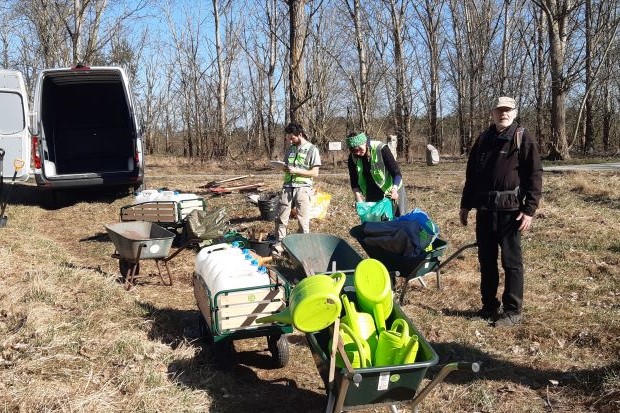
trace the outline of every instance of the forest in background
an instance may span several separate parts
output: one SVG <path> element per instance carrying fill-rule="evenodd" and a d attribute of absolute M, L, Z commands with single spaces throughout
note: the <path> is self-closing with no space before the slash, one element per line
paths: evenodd
<path fill-rule="evenodd" d="M 295 120 L 307 127 L 309 138 L 325 151 L 330 141 L 343 141 L 348 130 L 363 130 L 380 140 L 395 134 L 400 155 L 409 160 L 429 143 L 448 154 L 465 154 L 479 133 L 488 125 L 490 102 L 500 94 L 517 98 L 520 119 L 537 137 L 543 155 L 552 160 L 564 160 L 576 156 L 618 156 L 620 145 L 620 76 L 617 62 L 620 55 L 620 0 L 200 0 L 7 0 L 0 7 L 0 58 L 3 67 L 22 71 L 32 92 L 39 71 L 50 67 L 120 65 L 130 74 L 141 115 L 147 153 L 179 155 L 202 161 L 225 157 L 277 157 L 282 147 L 282 125 Z"/>

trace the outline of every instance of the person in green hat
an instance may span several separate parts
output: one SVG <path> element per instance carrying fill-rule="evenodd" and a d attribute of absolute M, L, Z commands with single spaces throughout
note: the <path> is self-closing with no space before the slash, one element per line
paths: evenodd
<path fill-rule="evenodd" d="M 350 132 L 345 140 L 350 152 L 348 159 L 348 167 L 351 188 L 355 197 L 356 202 L 377 202 L 386 197 L 390 198 L 395 204 L 394 216 L 401 216 L 407 212 L 407 199 L 400 169 L 389 147 L 383 142 L 371 139 L 363 132 Z"/>

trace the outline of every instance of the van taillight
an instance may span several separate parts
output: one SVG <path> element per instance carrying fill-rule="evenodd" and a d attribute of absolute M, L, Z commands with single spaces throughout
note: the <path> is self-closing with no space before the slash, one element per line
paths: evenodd
<path fill-rule="evenodd" d="M 32 136 L 32 160 L 34 168 L 39 169 L 41 168 L 41 159 L 39 155 L 39 140 L 38 136 Z"/>

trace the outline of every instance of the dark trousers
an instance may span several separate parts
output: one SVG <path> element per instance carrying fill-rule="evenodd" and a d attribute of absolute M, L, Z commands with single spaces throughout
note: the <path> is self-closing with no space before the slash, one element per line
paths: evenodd
<path fill-rule="evenodd" d="M 505 312 L 520 313 L 522 308 L 524 277 L 521 243 L 521 233 L 517 230 L 521 222 L 516 220 L 519 212 L 497 212 L 485 210 L 478 210 L 476 217 L 476 238 L 478 245 L 478 256 L 481 274 L 481 282 L 480 286 L 483 308 L 492 309 L 500 305 L 497 295 L 499 283 L 498 254 L 501 250 L 501 262 L 505 277 L 504 291 L 502 295 L 502 304 Z"/>

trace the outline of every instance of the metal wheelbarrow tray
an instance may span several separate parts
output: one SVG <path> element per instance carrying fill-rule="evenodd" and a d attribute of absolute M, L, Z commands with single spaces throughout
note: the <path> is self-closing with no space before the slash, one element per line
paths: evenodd
<path fill-rule="evenodd" d="M 202 276 L 194 271 L 192 280 L 194 293 L 200 312 L 198 321 L 201 334 L 211 346 L 215 356 L 226 362 L 232 352 L 232 344 L 233 340 L 265 336 L 275 367 L 283 367 L 288 363 L 289 357 L 288 342 L 285 335 L 293 332 L 293 326 L 273 323 L 269 324 L 262 324 L 256 323 L 256 319 L 284 309 L 288 304 L 290 292 L 290 287 L 287 281 L 275 270 L 269 269 L 270 285 L 245 287 L 221 290 L 213 293 Z"/>
<path fill-rule="evenodd" d="M 333 337 L 329 328 L 313 333 L 306 334 L 313 358 L 328 393 L 326 413 L 337 413 L 380 406 L 390 406 L 392 412 L 398 412 L 397 404 L 407 402 L 414 412 L 418 412 L 418 406 L 436 385 L 442 382 L 449 373 L 457 370 L 479 372 L 479 363 L 455 362 L 444 365 L 437 374 L 423 389 L 419 389 L 421 383 L 430 367 L 435 366 L 438 362 L 439 358 L 435 351 L 409 318 L 404 313 L 397 302 L 394 302 L 393 312 L 387 321 L 389 325 L 397 318 L 403 318 L 408 324 L 410 333 L 418 335 L 419 347 L 415 362 L 411 364 L 353 369 L 350 364 L 334 371 L 334 376 L 330 378 L 330 370 L 333 359 L 329 354 L 329 340 Z M 347 274 L 347 279 L 343 290 L 351 300 L 355 300 L 355 291 L 352 274 Z M 346 358 L 343 347 L 341 350 L 342 358 Z"/>
<path fill-rule="evenodd" d="M 139 260 L 151 259 L 155 260 L 160 278 L 165 285 L 166 283 L 161 273 L 159 262 L 163 262 L 165 268 L 168 275 L 169 282 L 168 286 L 172 284 L 172 279 L 167 264 L 169 252 L 175 235 L 174 233 L 151 222 L 137 221 L 131 222 L 122 222 L 109 224 L 105 225 L 109 237 L 115 247 L 116 251 L 111 257 L 119 259 L 119 267 L 121 274 L 125 279 L 125 288 L 129 289 L 134 282 L 139 270 Z"/>
<path fill-rule="evenodd" d="M 467 370 L 476 372 L 480 369 L 477 363 L 454 362 L 443 366 L 437 375 L 420 392 L 418 389 L 429 368 L 438 364 L 438 355 L 409 318 L 404 314 L 398 302 L 394 302 L 393 311 L 387 322 L 388 326 L 396 318 L 402 318 L 407 321 L 410 333 L 418 335 L 419 348 L 415 363 L 411 364 L 357 369 L 343 368 L 336 370 L 332 382 L 329 375 L 331 359 L 328 344 L 333 335 L 329 328 L 306 335 L 317 369 L 328 393 L 326 412 L 330 413 L 368 408 L 380 405 L 390 405 L 393 412 L 398 411 L 395 404 L 408 401 L 415 412 L 426 395 L 451 372 L 457 370 Z M 343 291 L 353 303 L 357 301 L 354 284 L 354 269 L 364 258 L 344 240 L 334 235 L 317 233 L 289 235 L 282 240 L 282 244 L 292 258 L 303 267 L 307 276 L 317 273 L 344 272 L 347 276 Z"/>
<path fill-rule="evenodd" d="M 465 250 L 471 248 L 476 247 L 477 243 L 471 243 L 463 246 L 451 255 L 446 260 L 441 259 L 447 249 L 448 243 L 441 238 L 437 238 L 432 242 L 431 247 L 428 251 L 423 251 L 421 255 L 416 257 L 407 257 L 385 249 L 378 245 L 371 245 L 366 242 L 362 224 L 352 228 L 350 233 L 358 242 L 370 258 L 374 258 L 383 263 L 390 272 L 397 275 L 405 278 L 399 299 L 399 303 L 403 304 L 407 289 L 410 280 L 417 279 L 425 288 L 426 286 L 422 277 L 430 273 L 434 272 L 436 276 L 437 288 L 441 289 L 441 281 L 440 277 L 442 268 L 453 259 L 458 256 Z"/>

